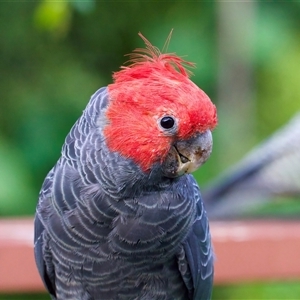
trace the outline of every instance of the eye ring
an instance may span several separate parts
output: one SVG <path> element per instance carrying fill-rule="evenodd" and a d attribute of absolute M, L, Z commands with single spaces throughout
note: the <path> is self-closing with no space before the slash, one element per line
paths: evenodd
<path fill-rule="evenodd" d="M 159 123 L 161 127 L 162 128 L 166 130 L 170 130 L 174 128 L 176 124 L 175 119 L 171 116 L 165 116 L 161 118 Z"/>

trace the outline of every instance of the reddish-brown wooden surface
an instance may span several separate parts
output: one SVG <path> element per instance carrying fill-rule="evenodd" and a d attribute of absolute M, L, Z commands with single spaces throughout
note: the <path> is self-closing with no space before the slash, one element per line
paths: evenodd
<path fill-rule="evenodd" d="M 44 290 L 43 286 L 35 266 L 33 250 L 33 219 L 2 219 L 0 222 L 0 291 L 11 292 L 40 291 Z"/>
<path fill-rule="evenodd" d="M 236 221 L 232 222 L 211 222 L 211 229 L 216 256 L 215 271 L 215 283 L 228 283 L 258 280 L 285 279 L 291 279 L 300 278 L 300 263 L 299 259 L 300 251 L 300 222 L 268 221 L 247 221 L 239 222 Z M 33 219 L 2 219 L 0 222 L 0 292 L 16 292 L 43 291 L 44 289 L 38 274 L 34 263 L 33 248 Z"/>
<path fill-rule="evenodd" d="M 215 283 L 229 283 L 247 281 L 252 281 L 280 279 L 300 279 L 300 262 L 299 258 L 300 252 L 300 222 L 284 221 L 245 221 L 241 222 L 215 222 L 211 224 L 211 228 L 216 255 L 215 272 Z"/>

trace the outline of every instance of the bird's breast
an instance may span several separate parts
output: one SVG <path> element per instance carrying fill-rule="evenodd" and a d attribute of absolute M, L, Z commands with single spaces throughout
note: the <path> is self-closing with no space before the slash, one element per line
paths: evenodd
<path fill-rule="evenodd" d="M 171 189 L 164 191 L 149 193 L 142 196 L 138 199 L 130 200 L 126 200 L 126 206 L 135 207 L 134 213 L 126 215 L 120 215 L 115 218 L 113 224 L 113 228 L 110 234 L 110 244 L 113 250 L 123 256 L 128 258 L 140 256 L 144 258 L 147 257 L 151 260 L 173 255 L 177 251 L 180 244 L 185 238 L 192 223 L 195 217 L 195 201 L 193 201 L 192 193 L 187 186 L 177 189 Z"/>

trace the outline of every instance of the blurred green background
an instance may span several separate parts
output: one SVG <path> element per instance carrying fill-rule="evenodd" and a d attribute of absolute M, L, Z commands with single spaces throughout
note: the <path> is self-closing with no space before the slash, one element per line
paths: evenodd
<path fill-rule="evenodd" d="M 0 2 L 0 201 L 0 216 L 33 215 L 39 190 L 45 176 L 58 159 L 64 138 L 75 121 L 81 114 L 91 95 L 99 88 L 110 83 L 112 72 L 117 70 L 128 59 L 123 55 L 144 44 L 136 33 L 140 32 L 161 49 L 170 31 L 174 29 L 168 51 L 174 52 L 197 64 L 192 80 L 204 90 L 218 107 L 219 125 L 214 134 L 214 151 L 210 161 L 195 175 L 202 186 L 240 158 L 256 144 L 290 119 L 300 106 L 300 1 L 263 1 L 235 2 L 193 1 L 120 1 L 21 1 Z M 300 299 L 299 283 L 290 282 L 216 287 L 213 299 Z M 4 295 L 1 299 L 49 299 L 41 296 L 20 296 L 13 298 Z"/>

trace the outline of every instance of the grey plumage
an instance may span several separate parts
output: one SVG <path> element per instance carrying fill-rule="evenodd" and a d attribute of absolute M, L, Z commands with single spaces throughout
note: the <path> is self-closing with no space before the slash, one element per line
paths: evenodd
<path fill-rule="evenodd" d="M 102 88 L 93 95 L 82 116 L 75 124 L 66 138 L 60 159 L 45 179 L 40 194 L 35 220 L 35 257 L 40 274 L 53 299 L 79 299 L 84 300 L 101 299 L 166 299 L 210 299 L 213 276 L 213 259 L 208 222 L 198 186 L 191 174 L 172 179 L 164 177 L 158 165 L 153 167 L 150 173 L 144 173 L 137 164 L 108 149 L 102 131 L 103 117 L 108 101 L 107 88 Z"/>
<path fill-rule="evenodd" d="M 252 207 L 270 200 L 279 196 L 284 197 L 300 197 L 300 114 L 298 113 L 283 127 L 276 132 L 268 139 L 259 145 L 234 166 L 222 174 L 207 186 L 209 187 L 203 191 L 203 196 L 205 200 L 208 214 L 210 218 L 230 218 L 240 216 Z"/>

